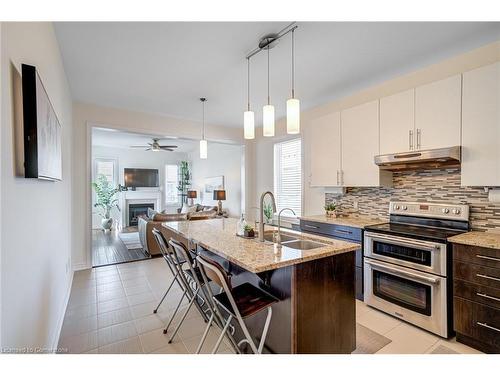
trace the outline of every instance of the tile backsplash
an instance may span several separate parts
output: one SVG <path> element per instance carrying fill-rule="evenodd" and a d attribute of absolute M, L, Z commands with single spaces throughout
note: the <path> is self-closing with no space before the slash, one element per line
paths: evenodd
<path fill-rule="evenodd" d="M 388 208 L 390 200 L 399 201 L 405 200 L 413 201 L 450 202 L 470 205 L 470 221 L 472 229 L 481 231 L 492 230 L 500 230 L 500 203 L 493 203 L 488 200 L 488 194 L 482 187 L 460 187 L 460 169 L 455 168 L 451 169 L 426 170 L 393 172 L 393 188 L 347 188 L 345 194 L 325 193 L 325 200 L 326 204 L 336 200 L 344 211 L 354 211 L 356 200 L 358 204 L 357 213 L 376 218 L 388 217 Z"/>

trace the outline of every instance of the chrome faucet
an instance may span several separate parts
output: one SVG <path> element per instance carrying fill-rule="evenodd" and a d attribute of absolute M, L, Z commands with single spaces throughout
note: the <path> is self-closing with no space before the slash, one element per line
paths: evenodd
<path fill-rule="evenodd" d="M 273 212 L 276 212 L 276 207 L 275 198 L 272 192 L 268 191 L 267 191 L 262 194 L 260 199 L 259 228 L 258 234 L 259 236 L 259 241 L 264 242 L 264 217 L 263 219 L 264 213 L 264 206 L 263 208 L 264 203 L 264 199 L 266 195 L 270 195 L 272 202 Z"/>
<path fill-rule="evenodd" d="M 296 214 L 293 209 L 289 208 L 284 208 L 279 212 L 278 217 L 278 229 L 277 234 L 275 238 L 275 243 L 276 243 L 278 248 L 281 248 L 281 215 L 283 211 L 291 211 L 296 217 Z"/>

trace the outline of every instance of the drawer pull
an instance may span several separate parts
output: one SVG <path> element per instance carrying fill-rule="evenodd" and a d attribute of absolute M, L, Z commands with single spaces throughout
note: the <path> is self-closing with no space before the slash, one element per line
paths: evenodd
<path fill-rule="evenodd" d="M 500 262 L 500 258 L 493 257 L 481 255 L 476 254 L 476 257 L 479 258 L 489 260 Z"/>
<path fill-rule="evenodd" d="M 487 295 L 487 294 L 477 292 L 476 295 L 481 297 L 489 299 L 500 302 L 500 298 L 495 297 Z"/>
<path fill-rule="evenodd" d="M 347 230 L 337 229 L 335 229 L 334 232 L 342 233 L 347 234 L 352 234 L 352 232 Z"/>
<path fill-rule="evenodd" d="M 488 323 L 477 322 L 478 325 L 488 329 L 493 330 L 497 332 L 500 332 L 500 329 L 493 326 L 486 324 Z"/>
<path fill-rule="evenodd" d="M 317 226 L 306 224 L 305 223 L 305 227 L 308 228 L 319 229 L 319 227 Z"/>
<path fill-rule="evenodd" d="M 497 281 L 499 281 L 500 283 L 500 278 L 495 277 L 482 274 L 476 274 L 477 277 L 479 277 L 492 280 Z"/>

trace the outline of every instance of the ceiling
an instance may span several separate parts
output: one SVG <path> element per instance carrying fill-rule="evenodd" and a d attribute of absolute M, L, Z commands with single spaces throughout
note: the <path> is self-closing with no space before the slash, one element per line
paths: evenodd
<path fill-rule="evenodd" d="M 188 153 L 198 149 L 198 141 L 183 139 L 174 139 L 162 136 L 157 136 L 127 132 L 104 128 L 92 128 L 92 145 L 101 146 L 125 148 L 129 148 L 133 145 L 146 145 L 152 142 L 152 138 L 159 138 L 159 145 L 178 145 L 174 152 L 179 152 Z"/>
<path fill-rule="evenodd" d="M 198 97 L 207 96 L 206 119 L 210 125 L 241 126 L 246 105 L 246 54 L 255 48 L 259 38 L 270 32 L 277 32 L 289 23 L 283 22 L 204 23 L 200 22 L 118 23 L 55 23 L 55 29 L 73 96 L 75 100 L 101 105 L 167 115 L 188 120 L 201 121 L 201 107 Z M 335 22 L 321 23 L 299 22 L 295 35 L 296 47 L 296 96 L 301 99 L 302 110 L 345 96 L 388 79 L 414 70 L 500 39 L 500 23 L 461 22 L 457 23 L 387 23 Z M 275 105 L 277 118 L 284 116 L 286 99 L 290 96 L 290 38 L 286 37 L 270 53 L 271 69 L 271 102 Z M 263 107 L 267 99 L 267 60 L 265 52 L 251 58 L 251 103 L 256 113 L 256 123 L 260 122 Z"/>

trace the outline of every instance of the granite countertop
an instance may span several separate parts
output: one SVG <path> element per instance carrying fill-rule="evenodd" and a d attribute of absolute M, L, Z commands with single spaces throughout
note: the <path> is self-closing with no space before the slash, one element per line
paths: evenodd
<path fill-rule="evenodd" d="M 354 215 L 342 216 L 335 218 L 324 215 L 316 215 L 312 216 L 303 216 L 299 218 L 305 220 L 316 222 L 332 224 L 353 227 L 362 229 L 367 226 L 371 225 L 382 224 L 388 222 L 388 220 L 382 219 L 375 219 L 361 215 Z"/>
<path fill-rule="evenodd" d="M 358 250 L 360 245 L 344 241 L 327 238 L 310 234 L 306 234 L 282 228 L 282 234 L 292 234 L 297 237 L 323 243 L 325 246 L 310 250 L 298 250 L 289 248 L 284 244 L 280 251 L 274 243 L 261 242 L 257 239 L 248 239 L 235 236 L 238 219 L 230 218 L 213 220 L 168 222 L 161 224 L 176 233 L 251 272 L 257 273 L 280 268 L 313 260 L 332 256 L 352 251 Z M 272 229 L 265 232 L 272 232 L 276 230 Z"/>
<path fill-rule="evenodd" d="M 472 231 L 458 235 L 448 238 L 448 241 L 454 243 L 495 249 L 500 249 L 500 233 Z"/>

